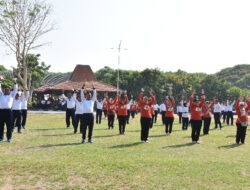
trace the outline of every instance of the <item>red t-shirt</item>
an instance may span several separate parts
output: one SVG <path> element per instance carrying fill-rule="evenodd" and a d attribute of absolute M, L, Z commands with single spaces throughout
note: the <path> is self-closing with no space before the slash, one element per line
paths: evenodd
<path fill-rule="evenodd" d="M 202 100 L 198 105 L 193 104 L 193 97 L 190 97 L 190 102 L 191 116 L 191 120 L 202 120 L 202 107 L 205 101 L 205 100 L 203 97 Z"/>
<path fill-rule="evenodd" d="M 104 103 L 103 106 L 103 110 L 107 110 L 107 103 Z"/>
<path fill-rule="evenodd" d="M 138 107 L 138 104 L 133 104 L 130 106 L 130 110 L 133 111 L 137 111 Z"/>
<path fill-rule="evenodd" d="M 127 110 L 128 98 L 126 95 L 125 98 L 126 99 L 124 104 L 122 104 L 122 102 L 120 100 L 120 96 L 118 96 L 118 115 L 121 116 L 127 116 Z"/>
<path fill-rule="evenodd" d="M 211 110 L 215 103 L 215 101 L 213 101 L 213 103 L 208 106 L 208 110 L 205 105 L 204 103 L 202 107 L 203 109 L 203 117 L 206 118 L 211 118 L 211 113 L 212 111 Z"/>
<path fill-rule="evenodd" d="M 107 114 L 110 115 L 115 115 L 116 111 L 115 113 L 116 109 L 117 98 L 114 100 L 112 104 L 110 103 L 108 97 L 106 98 L 107 104 Z"/>
<path fill-rule="evenodd" d="M 168 105 L 168 99 L 165 99 L 166 111 L 165 117 L 169 117 L 173 118 L 174 116 L 174 108 L 175 102 L 173 97 L 172 100 L 171 104 L 173 105 L 169 106 Z"/>
<path fill-rule="evenodd" d="M 247 106 L 246 106 L 242 109 L 240 109 L 239 102 L 240 104 L 240 100 L 237 100 L 236 107 L 236 112 L 238 116 L 236 123 L 240 124 L 242 122 L 248 122 L 248 110 L 250 107 L 250 101 L 247 102 Z"/>
<path fill-rule="evenodd" d="M 155 98 L 152 94 L 151 97 L 152 100 L 151 101 L 146 103 L 145 102 L 144 103 L 142 99 L 143 93 L 140 93 L 139 97 L 138 98 L 138 102 L 141 108 L 141 118 L 152 118 L 151 107 L 153 105 L 154 105 Z"/>

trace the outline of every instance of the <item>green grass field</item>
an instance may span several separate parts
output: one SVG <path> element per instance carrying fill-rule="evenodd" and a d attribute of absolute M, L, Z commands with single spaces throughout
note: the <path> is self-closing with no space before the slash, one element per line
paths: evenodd
<path fill-rule="evenodd" d="M 242 189 L 250 189 L 250 138 L 247 136 L 245 145 L 235 145 L 235 126 L 225 127 L 223 131 L 217 130 L 211 130 L 209 136 L 201 136 L 200 140 L 201 144 L 191 144 L 190 128 L 186 132 L 181 131 L 181 126 L 175 122 L 171 136 L 165 136 L 164 129 L 159 118 L 150 134 L 149 143 L 140 143 L 140 130 L 139 117 L 131 121 L 126 130 L 126 135 L 122 136 L 118 135 L 118 126 L 117 121 L 114 130 L 107 130 L 107 121 L 103 119 L 103 124 L 94 126 L 93 138 L 94 144 L 80 144 L 81 140 L 81 134 L 74 135 L 72 128 L 66 130 L 64 115 L 51 114 L 51 115 L 30 114 L 26 130 L 23 130 L 23 134 L 14 133 L 13 140 L 11 144 L 4 142 L 0 144 L 0 188 L 3 189 L 193 189 L 233 189 L 237 190 Z M 211 128 L 215 127 L 212 123 Z"/>

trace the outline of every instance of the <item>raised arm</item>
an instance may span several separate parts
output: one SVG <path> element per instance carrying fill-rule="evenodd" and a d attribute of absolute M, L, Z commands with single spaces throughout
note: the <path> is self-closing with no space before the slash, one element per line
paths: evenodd
<path fill-rule="evenodd" d="M 92 101 L 96 101 L 97 99 L 97 93 L 95 88 L 94 87 L 93 92 Z"/>
<path fill-rule="evenodd" d="M 172 98 L 172 107 L 174 107 L 175 103 L 175 101 L 173 97 Z"/>
<path fill-rule="evenodd" d="M 85 92 L 84 88 L 82 88 L 80 93 L 81 95 L 81 99 L 84 100 L 85 100 L 85 97 L 84 90 Z"/>
<path fill-rule="evenodd" d="M 15 83 L 14 85 L 14 89 L 11 93 L 11 96 L 14 97 L 18 91 L 18 85 L 16 81 L 16 79 L 13 79 Z"/>
<path fill-rule="evenodd" d="M 141 92 L 139 95 L 138 100 L 138 104 L 141 105 L 142 103 L 142 98 L 144 90 L 142 87 Z"/>
<path fill-rule="evenodd" d="M 215 102 L 215 98 L 214 96 L 212 104 L 208 107 L 211 108 L 214 106 Z"/>

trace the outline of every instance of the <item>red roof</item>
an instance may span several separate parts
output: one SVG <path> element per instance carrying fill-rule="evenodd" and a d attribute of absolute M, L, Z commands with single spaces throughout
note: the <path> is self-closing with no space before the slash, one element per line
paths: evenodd
<path fill-rule="evenodd" d="M 77 65 L 74 70 L 74 71 L 71 76 L 70 79 L 70 81 L 78 82 L 91 81 L 96 81 L 96 78 L 90 66 L 88 65 Z"/>

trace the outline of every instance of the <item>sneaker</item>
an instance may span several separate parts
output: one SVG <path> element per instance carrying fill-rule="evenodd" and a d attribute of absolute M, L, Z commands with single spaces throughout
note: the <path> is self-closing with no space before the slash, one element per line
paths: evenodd
<path fill-rule="evenodd" d="M 168 134 L 171 135 L 171 133 Z"/>
<path fill-rule="evenodd" d="M 17 132 L 20 134 L 23 132 L 19 131 Z"/>
<path fill-rule="evenodd" d="M 77 131 L 75 129 L 74 134 L 77 134 Z"/>
<path fill-rule="evenodd" d="M 7 142 L 11 143 L 11 139 L 8 139 Z"/>
<path fill-rule="evenodd" d="M 192 141 L 193 144 L 196 144 L 196 141 Z"/>
<path fill-rule="evenodd" d="M 70 128 L 70 126 L 68 126 L 65 128 Z"/>
<path fill-rule="evenodd" d="M 145 143 L 145 141 L 143 140 L 140 142 Z"/>
<path fill-rule="evenodd" d="M 82 139 L 82 144 L 86 143 L 85 142 L 85 139 Z"/>
<path fill-rule="evenodd" d="M 23 129 L 25 129 L 25 126 L 22 126 Z"/>
<path fill-rule="evenodd" d="M 236 142 L 236 144 L 239 144 L 239 142 Z"/>
<path fill-rule="evenodd" d="M 170 133 L 166 133 L 167 137 L 169 134 Z"/>
<path fill-rule="evenodd" d="M 147 140 L 144 142 L 149 143 L 149 141 Z"/>
<path fill-rule="evenodd" d="M 222 127 L 219 129 L 222 130 L 224 128 Z"/>
<path fill-rule="evenodd" d="M 152 129 L 153 128 L 149 128 L 150 132 Z"/>
<path fill-rule="evenodd" d="M 93 143 L 92 139 L 88 139 L 89 144 L 90 143 Z"/>
<path fill-rule="evenodd" d="M 198 141 L 195 143 L 200 144 L 200 142 Z"/>

